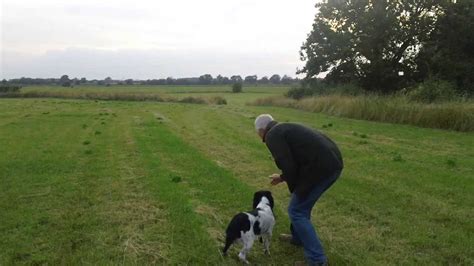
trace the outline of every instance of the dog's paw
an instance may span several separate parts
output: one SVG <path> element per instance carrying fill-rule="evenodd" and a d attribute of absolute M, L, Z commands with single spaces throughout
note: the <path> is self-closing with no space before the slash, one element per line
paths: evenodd
<path fill-rule="evenodd" d="M 264 253 L 265 254 L 266 254 L 270 256 L 271 255 L 269 250 L 266 250 L 265 248 Z"/>
<path fill-rule="evenodd" d="M 244 258 L 240 258 L 239 256 L 240 261 L 243 263 L 248 265 L 249 264 L 250 264 L 248 260 Z"/>
<path fill-rule="evenodd" d="M 241 254 L 239 254 L 239 258 L 242 263 L 243 261 L 243 263 L 248 265 L 249 264 L 250 264 L 248 260 Z"/>

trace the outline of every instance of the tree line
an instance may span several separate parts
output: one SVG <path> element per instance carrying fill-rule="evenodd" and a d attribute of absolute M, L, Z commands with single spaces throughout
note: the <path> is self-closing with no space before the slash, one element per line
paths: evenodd
<path fill-rule="evenodd" d="M 23 77 L 18 79 L 2 80 L 3 85 L 9 84 L 18 85 L 58 85 L 68 87 L 78 85 L 102 85 L 106 86 L 115 85 L 210 85 L 214 84 L 218 85 L 233 84 L 239 83 L 252 85 L 261 84 L 291 84 L 298 83 L 300 79 L 284 75 L 282 78 L 279 74 L 275 74 L 269 77 L 265 76 L 258 78 L 257 75 L 250 75 L 243 78 L 239 75 L 234 75 L 230 77 L 219 75 L 215 77 L 209 74 L 205 74 L 198 77 L 184 78 L 175 78 L 169 77 L 165 79 L 150 79 L 144 80 L 132 79 L 118 80 L 107 77 L 101 80 L 96 79 L 88 80 L 85 78 L 71 78 L 67 75 L 63 75 L 59 78 L 29 78 Z"/>
<path fill-rule="evenodd" d="M 315 17 L 312 30 L 301 48 L 301 58 L 306 64 L 297 72 L 305 75 L 304 84 L 319 84 L 322 78 L 326 84 L 356 84 L 366 90 L 387 93 L 393 92 L 431 80 L 438 80 L 447 82 L 460 92 L 474 94 L 474 0 L 325 0 L 315 5 L 318 11 Z"/>

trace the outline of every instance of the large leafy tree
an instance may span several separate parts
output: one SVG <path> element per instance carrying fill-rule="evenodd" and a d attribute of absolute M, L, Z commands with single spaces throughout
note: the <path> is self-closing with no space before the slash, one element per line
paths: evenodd
<path fill-rule="evenodd" d="M 417 62 L 422 78 L 437 78 L 450 81 L 456 84 L 459 89 L 463 90 L 469 94 L 474 94 L 474 0 L 459 0 L 454 3 L 448 3 L 445 8 L 443 14 L 438 20 L 434 31 L 427 42 L 423 45 L 417 58 Z"/>
<path fill-rule="evenodd" d="M 422 43 L 429 38 L 438 17 L 442 10 L 442 3 L 449 0 L 327 0 L 315 5 L 318 10 L 315 18 L 312 30 L 301 49 L 301 59 L 306 62 L 305 67 L 298 72 L 306 74 L 306 80 L 314 79 L 322 73 L 327 73 L 326 80 L 334 82 L 357 82 L 366 89 L 371 90 L 391 91 L 399 88 L 412 78 L 411 74 L 416 70 L 415 58 Z"/>

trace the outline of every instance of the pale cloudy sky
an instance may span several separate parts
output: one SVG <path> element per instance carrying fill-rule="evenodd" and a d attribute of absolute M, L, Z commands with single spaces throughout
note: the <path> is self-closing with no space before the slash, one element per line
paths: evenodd
<path fill-rule="evenodd" d="M 0 0 L 1 27 L 0 31 L 1 49 L 0 78 L 39 77 L 58 77 L 65 73 L 72 77 L 103 78 L 110 76 L 117 79 L 134 78 L 138 79 L 197 76 L 206 73 L 230 76 L 234 74 L 268 76 L 275 73 L 295 76 L 296 69 L 304 65 L 299 59 L 299 49 L 310 30 L 316 10 L 314 0 L 175 0 L 171 1 L 119 0 Z"/>

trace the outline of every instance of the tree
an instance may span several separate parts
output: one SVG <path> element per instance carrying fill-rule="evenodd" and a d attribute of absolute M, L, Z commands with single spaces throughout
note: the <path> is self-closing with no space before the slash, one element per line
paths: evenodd
<path fill-rule="evenodd" d="M 235 75 L 231 76 L 230 80 L 234 83 L 241 83 L 243 81 L 241 76 L 239 75 Z"/>
<path fill-rule="evenodd" d="M 223 76 L 219 74 L 216 78 L 215 80 L 217 84 L 223 84 L 223 81 L 224 77 Z"/>
<path fill-rule="evenodd" d="M 110 86 L 110 85 L 112 82 L 112 78 L 110 77 L 106 77 L 104 80 L 104 82 L 106 86 Z"/>
<path fill-rule="evenodd" d="M 271 83 L 275 84 L 279 84 L 281 79 L 280 75 L 276 74 L 275 74 L 271 76 L 269 80 Z"/>
<path fill-rule="evenodd" d="M 207 85 L 212 84 L 213 78 L 210 74 L 204 74 L 199 77 L 199 83 L 203 85 Z"/>
<path fill-rule="evenodd" d="M 69 87 L 71 84 L 71 82 L 68 76 L 69 75 L 62 75 L 60 78 L 59 82 L 61 86 L 65 87 Z"/>
<path fill-rule="evenodd" d="M 474 13 L 474 2 L 470 0 L 459 0 L 454 3 L 447 3 L 443 14 L 438 20 L 434 31 L 427 42 L 423 44 L 418 55 L 417 60 L 418 69 L 422 79 L 432 78 L 436 78 L 452 82 L 461 90 L 470 94 L 474 93 Z"/>
<path fill-rule="evenodd" d="M 232 87 L 232 92 L 234 93 L 238 93 L 242 92 L 242 83 L 234 83 Z"/>
<path fill-rule="evenodd" d="M 263 77 L 259 80 L 260 85 L 261 84 L 268 84 L 269 82 L 269 80 L 267 76 L 265 76 Z"/>
<path fill-rule="evenodd" d="M 80 79 L 80 83 L 82 84 L 87 83 L 87 79 L 84 77 Z"/>
<path fill-rule="evenodd" d="M 59 78 L 61 79 L 59 80 L 61 84 L 65 82 L 69 82 L 70 80 L 68 76 L 69 75 L 63 75 Z"/>
<path fill-rule="evenodd" d="M 257 75 L 254 75 L 250 76 L 246 76 L 245 78 L 245 82 L 249 84 L 253 84 L 257 83 Z"/>
<path fill-rule="evenodd" d="M 301 49 L 301 59 L 306 62 L 305 67 L 297 72 L 306 74 L 305 80 L 317 78 L 321 73 L 327 73 L 326 80 L 334 82 L 357 82 L 366 89 L 371 90 L 391 91 L 399 88 L 414 77 L 410 75 L 416 68 L 414 61 L 419 47 L 430 35 L 434 28 L 435 23 L 442 10 L 442 3 L 449 0 L 382 0 L 378 1 L 362 0 L 343 1 L 339 0 L 329 0 L 315 5 L 319 11 L 316 15 L 312 30 Z M 399 72 L 406 73 L 400 77 Z"/>
<path fill-rule="evenodd" d="M 4 78 L 1 82 L 3 86 L 4 85 L 7 84 L 7 80 L 5 79 Z"/>
<path fill-rule="evenodd" d="M 126 79 L 125 82 L 126 85 L 133 85 L 133 79 Z"/>
<path fill-rule="evenodd" d="M 284 84 L 286 84 L 287 85 L 292 83 L 293 81 L 294 80 L 290 77 L 286 75 L 284 75 L 281 79 L 281 83 Z"/>

